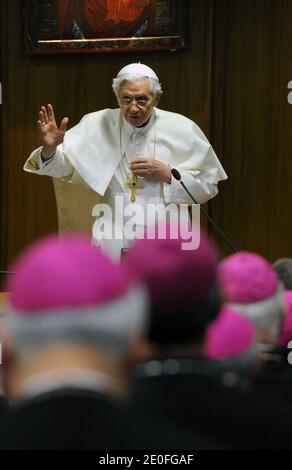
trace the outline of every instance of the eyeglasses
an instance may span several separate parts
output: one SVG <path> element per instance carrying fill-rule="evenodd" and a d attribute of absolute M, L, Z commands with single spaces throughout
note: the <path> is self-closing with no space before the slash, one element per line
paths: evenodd
<path fill-rule="evenodd" d="M 121 106 L 128 107 L 133 103 L 134 103 L 139 107 L 144 107 L 149 103 L 150 99 L 151 98 L 143 97 L 139 97 L 136 99 L 124 96 L 119 99 L 119 102 Z"/>

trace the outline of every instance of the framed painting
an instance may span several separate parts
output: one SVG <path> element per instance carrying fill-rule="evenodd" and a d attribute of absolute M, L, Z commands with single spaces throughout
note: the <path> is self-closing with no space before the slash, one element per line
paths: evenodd
<path fill-rule="evenodd" d="M 190 46 L 191 0 L 41 0 L 25 0 L 24 5 L 25 35 L 25 43 L 26 51 L 31 54 L 98 53 L 130 51 L 163 50 L 173 50 L 185 48 Z"/>

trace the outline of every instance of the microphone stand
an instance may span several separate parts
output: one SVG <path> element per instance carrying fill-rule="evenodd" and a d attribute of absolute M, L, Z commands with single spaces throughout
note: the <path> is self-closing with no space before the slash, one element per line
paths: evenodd
<path fill-rule="evenodd" d="M 16 272 L 6 271 L 0 270 L 0 275 L 4 275 L 19 274 Z"/>
<path fill-rule="evenodd" d="M 209 215 L 201 205 L 200 204 L 200 209 L 206 217 L 211 224 L 217 231 L 233 251 L 233 252 L 237 252 L 237 250 L 231 242 L 220 228 L 215 222 Z M 198 204 L 194 197 L 192 195 L 187 188 L 182 180 L 180 173 L 174 167 L 171 171 L 172 174 L 175 179 L 180 182 L 180 183 L 189 196 L 195 204 Z"/>

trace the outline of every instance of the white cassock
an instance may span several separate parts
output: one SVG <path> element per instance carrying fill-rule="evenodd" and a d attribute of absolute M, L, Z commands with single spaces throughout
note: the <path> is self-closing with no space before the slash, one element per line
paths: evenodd
<path fill-rule="evenodd" d="M 130 246 L 132 235 L 126 232 L 127 227 L 133 235 L 133 226 L 139 235 L 141 229 L 154 222 L 148 209 L 154 205 L 165 207 L 171 204 L 182 205 L 193 203 L 178 181 L 172 177 L 171 183 L 156 182 L 141 178 L 137 178 L 144 187 L 136 190 L 135 204 L 131 200 L 131 190 L 125 187 L 125 182 L 132 178 L 129 163 L 140 156 L 152 158 L 162 161 L 178 170 L 191 193 L 199 204 L 204 203 L 218 194 L 217 184 L 221 180 L 225 180 L 227 176 L 205 135 L 195 123 L 184 116 L 154 108 L 147 124 L 140 128 L 133 127 L 123 118 L 119 109 L 108 109 L 85 115 L 78 125 L 67 131 L 62 145 L 58 146 L 55 156 L 44 164 L 41 159 L 41 147 L 33 151 L 24 166 L 24 171 L 60 178 L 70 182 L 84 182 L 102 197 L 101 205 L 94 209 L 95 221 L 93 228 L 93 241 L 97 244 L 115 259 L 120 259 L 121 248 Z"/>

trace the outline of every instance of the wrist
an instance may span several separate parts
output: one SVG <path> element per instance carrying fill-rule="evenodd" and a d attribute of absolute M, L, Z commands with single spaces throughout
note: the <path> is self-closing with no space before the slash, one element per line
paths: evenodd
<path fill-rule="evenodd" d="M 43 147 L 41 151 L 41 158 L 45 161 L 50 159 L 55 155 L 56 151 L 56 147 L 52 148 L 47 148 Z"/>
<path fill-rule="evenodd" d="M 166 183 L 170 185 L 171 183 L 171 174 L 170 176 L 166 177 L 164 181 Z"/>

